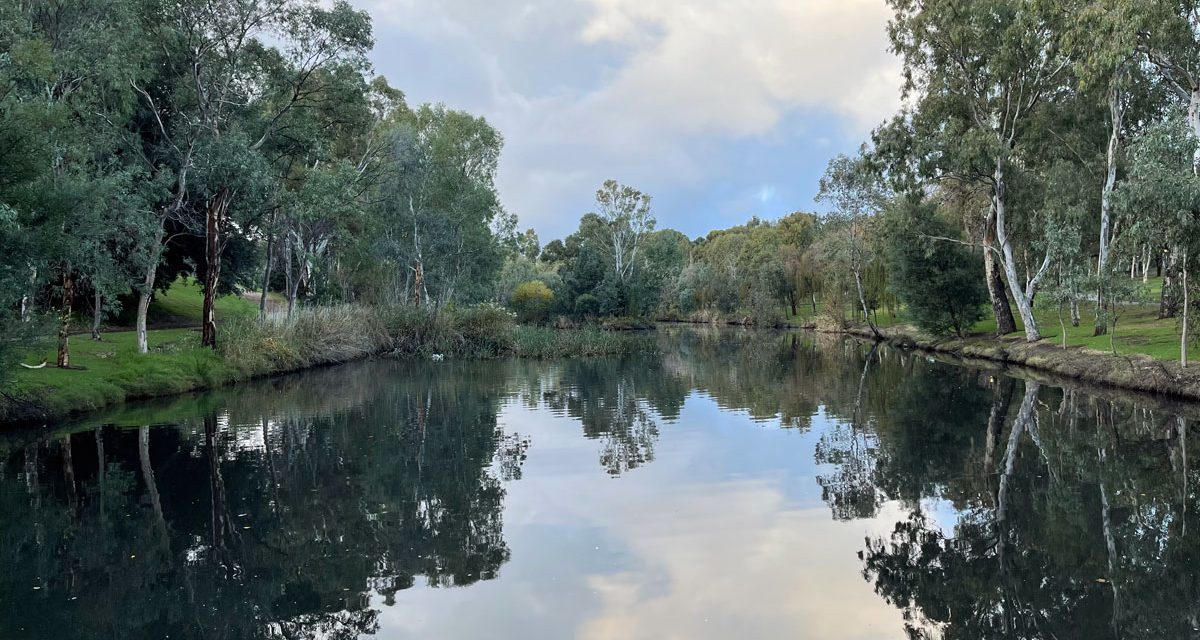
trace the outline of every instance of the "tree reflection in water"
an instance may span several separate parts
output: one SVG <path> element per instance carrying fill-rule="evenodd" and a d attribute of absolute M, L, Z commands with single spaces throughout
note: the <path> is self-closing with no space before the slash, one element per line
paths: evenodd
<path fill-rule="evenodd" d="M 880 595 L 903 610 L 911 638 L 1192 638 L 1200 627 L 1199 540 L 1192 523 L 1195 478 L 1187 462 L 1188 421 L 1159 401 L 1118 401 L 1001 376 L 924 366 L 920 360 L 892 355 L 896 366 L 907 369 L 903 381 L 870 411 L 870 446 L 862 446 L 840 434 L 862 426 L 852 417 L 824 436 L 817 457 L 833 469 L 821 481 L 835 518 L 867 517 L 889 500 L 906 505 L 910 515 L 888 536 L 868 540 L 862 555 L 864 574 Z M 913 412 L 911 398 L 921 398 L 921 409 Z"/>
<path fill-rule="evenodd" d="M 1057 388 L 991 371 L 948 365 L 918 353 L 805 333 L 668 329 L 661 332 L 662 355 L 558 362 L 370 363 L 138 406 L 56 432 L 7 432 L 0 441 L 0 637 L 353 638 L 380 630 L 380 611 L 408 588 L 461 586 L 495 578 L 512 555 L 504 536 L 505 483 L 520 480 L 533 442 L 497 419 L 510 403 L 567 417 L 596 450 L 597 472 L 637 480 L 691 397 L 807 436 L 822 498 L 836 520 L 885 522 L 890 534 L 869 536 L 861 553 L 862 573 L 882 597 L 902 610 L 911 638 L 1192 638 L 1200 627 L 1200 555 L 1194 470 L 1187 447 L 1198 410 L 1151 399 Z"/>
<path fill-rule="evenodd" d="M 56 629 L 55 637 L 354 638 L 376 630 L 378 613 L 369 606 L 372 592 L 389 599 L 420 579 L 433 586 L 463 585 L 494 577 L 511 554 L 503 539 L 501 513 L 504 491 L 500 476 L 518 477 L 527 442 L 496 427 L 502 382 L 444 367 L 434 375 L 391 377 L 383 388 L 367 368 L 350 381 L 320 375 L 317 384 L 280 384 L 280 396 L 229 393 L 212 404 L 222 406 L 196 419 L 180 418 L 175 429 L 105 427 L 71 433 L 10 448 L 0 469 L 0 550 L 6 572 L 0 578 L 1 637 L 22 637 L 37 629 Z"/>

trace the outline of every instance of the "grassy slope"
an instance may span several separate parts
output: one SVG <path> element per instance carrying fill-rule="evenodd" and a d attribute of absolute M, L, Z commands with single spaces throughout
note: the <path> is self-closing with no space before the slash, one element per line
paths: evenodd
<path fill-rule="evenodd" d="M 127 312 L 128 318 L 120 317 L 104 332 L 102 342 L 93 341 L 85 333 L 70 337 L 72 369 L 63 370 L 50 367 L 35 370 L 21 369 L 15 373 L 13 384 L 6 391 L 15 397 L 34 398 L 52 415 L 94 409 L 131 397 L 164 395 L 227 383 L 237 376 L 213 351 L 200 348 L 198 331 L 188 328 L 155 329 L 148 332 L 149 354 L 137 354 L 136 335 L 131 331 L 132 315 Z M 204 296 L 200 283 L 191 279 L 181 279 L 166 292 L 156 292 L 148 317 L 151 326 L 199 326 Z M 230 294 L 218 298 L 216 304 L 218 320 L 258 317 L 257 302 Z M 53 345 L 43 353 L 31 353 L 24 360 L 30 364 L 54 361 L 56 354 Z M 91 319 L 78 320 L 77 329 L 82 329 Z"/>
<path fill-rule="evenodd" d="M 1179 357 L 1179 320 L 1174 318 L 1162 319 L 1157 318 L 1158 304 L 1131 305 L 1122 308 L 1118 318 L 1115 335 L 1094 336 L 1094 315 L 1090 306 L 1081 307 L 1081 326 L 1072 327 L 1067 309 L 1063 310 L 1068 347 L 1081 347 L 1111 352 L 1115 349 L 1118 354 L 1125 355 L 1143 354 L 1159 360 L 1177 361 Z M 1062 331 L 1057 311 L 1053 309 L 1036 309 L 1035 314 L 1046 343 L 1062 345 Z M 882 312 L 878 314 L 878 326 L 885 328 L 910 323 L 902 309 L 895 316 Z M 971 334 L 993 335 L 996 328 L 995 320 L 989 312 L 984 319 L 972 327 Z M 1161 278 L 1151 279 L 1148 288 L 1148 299 L 1157 300 L 1161 292 L 1162 284 Z M 800 324 L 811 321 L 813 317 L 810 307 L 804 307 L 791 321 Z M 1200 346 L 1192 345 L 1189 350 L 1189 360 L 1200 360 Z M 1024 337 L 1020 329 L 1011 337 Z M 1019 329 L 1022 324 L 1014 309 Z"/>
<path fill-rule="evenodd" d="M 87 336 L 71 337 L 72 369 L 43 368 L 17 371 L 8 393 L 16 397 L 36 399 L 49 415 L 60 415 L 67 412 L 94 409 L 131 397 L 169 394 L 224 383 L 230 379 L 230 373 L 216 353 L 199 347 L 199 334 L 193 329 L 164 329 L 147 332 L 151 354 L 137 354 L 135 332 L 117 332 L 105 334 L 102 342 L 91 341 Z M 27 360 L 55 359 L 53 349 L 38 357 Z"/>
<path fill-rule="evenodd" d="M 148 318 L 151 323 L 178 323 L 199 324 L 202 315 L 203 299 L 202 287 L 196 280 L 185 279 L 177 282 L 165 292 L 157 292 L 152 302 Z M 217 298 L 216 306 L 218 318 L 247 317 L 257 316 L 258 308 L 255 302 L 238 296 L 230 295 Z"/>

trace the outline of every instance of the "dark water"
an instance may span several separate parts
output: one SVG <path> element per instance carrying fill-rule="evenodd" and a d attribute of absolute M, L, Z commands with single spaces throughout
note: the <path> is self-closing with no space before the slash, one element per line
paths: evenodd
<path fill-rule="evenodd" d="M 1190 638 L 1200 624 L 1200 530 L 1193 408 L 1092 390 L 1063 389 L 858 342 L 786 333 L 668 331 L 661 336 L 662 356 L 558 362 L 424 363 L 372 362 L 135 407 L 54 431 L 21 431 L 0 437 L 0 638 L 822 638 Z"/>

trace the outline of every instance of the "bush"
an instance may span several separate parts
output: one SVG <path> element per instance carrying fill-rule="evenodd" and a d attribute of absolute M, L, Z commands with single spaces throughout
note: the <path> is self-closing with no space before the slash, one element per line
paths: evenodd
<path fill-rule="evenodd" d="M 935 208 L 929 204 L 904 201 L 886 215 L 883 237 L 895 292 L 919 328 L 935 335 L 956 334 L 960 336 L 984 316 L 982 306 L 987 300 L 980 260 L 964 246 L 948 240 L 932 238 L 955 238 L 955 229 L 937 217 Z"/>
<path fill-rule="evenodd" d="M 517 286 L 512 295 L 510 304 L 521 322 L 544 323 L 554 303 L 554 296 L 552 291 L 544 282 L 537 280 L 530 280 Z"/>
<path fill-rule="evenodd" d="M 594 317 L 600 312 L 600 302 L 597 297 L 589 293 L 585 293 L 576 298 L 574 308 L 575 314 L 584 317 Z"/>

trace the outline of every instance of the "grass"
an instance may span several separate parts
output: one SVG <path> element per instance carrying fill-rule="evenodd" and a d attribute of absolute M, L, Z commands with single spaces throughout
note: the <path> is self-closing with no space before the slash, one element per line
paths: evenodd
<path fill-rule="evenodd" d="M 16 372 L 6 393 L 36 407 L 16 407 L 9 410 L 23 410 L 50 415 L 64 415 L 70 412 L 92 410 L 129 398 L 171 394 L 226 383 L 233 377 L 218 354 L 199 347 L 199 333 L 190 329 L 165 329 L 148 332 L 151 354 L 137 354 L 136 335 L 132 332 L 108 333 L 100 343 L 79 335 L 71 338 L 72 369 L 45 368 L 34 370 L 22 369 Z M 26 361 L 54 360 L 54 350 L 50 349 L 41 354 L 30 354 Z"/>
<path fill-rule="evenodd" d="M 201 283 L 191 278 L 180 278 L 165 292 L 155 292 L 148 313 L 148 324 L 152 327 L 200 326 L 203 304 L 203 291 Z M 216 311 L 218 319 L 225 320 L 239 318 L 256 318 L 258 314 L 257 294 L 247 294 L 247 296 L 229 295 L 219 296 L 216 301 Z M 135 307 L 131 304 L 109 323 L 110 329 L 132 329 L 135 323 Z M 281 293 L 270 292 L 267 297 L 274 306 L 287 303 Z M 77 327 L 90 326 L 90 317 L 80 317 Z"/>
<path fill-rule="evenodd" d="M 1156 302 L 1122 306 L 1118 314 L 1115 335 L 1094 336 L 1094 311 L 1089 304 L 1081 307 L 1081 319 L 1079 327 L 1071 326 L 1068 310 L 1064 307 L 1063 312 L 1066 328 L 1066 345 L 1102 351 L 1124 355 L 1143 354 L 1162 361 L 1179 361 L 1179 318 L 1158 319 L 1158 301 L 1162 288 L 1162 278 L 1151 278 L 1146 286 L 1147 299 Z M 1063 333 L 1057 309 L 1035 308 L 1035 314 L 1044 342 L 1061 346 Z M 879 311 L 875 318 L 878 327 L 886 329 L 912 323 L 901 308 L 896 314 Z M 973 326 L 969 333 L 975 335 L 994 335 L 996 330 L 996 321 L 988 309 L 984 318 Z M 797 324 L 810 323 L 822 313 L 819 305 L 816 315 L 809 306 L 805 306 L 794 316 L 789 316 L 788 321 Z M 1023 326 L 1015 307 L 1012 311 L 1019 327 L 1010 337 L 1024 337 Z M 1200 345 L 1192 344 L 1189 349 L 1189 361 L 1200 360 Z"/>
<path fill-rule="evenodd" d="M 505 357 L 547 358 L 616 355 L 651 349 L 651 341 L 645 335 L 604 331 L 597 328 L 562 330 L 517 325 L 511 313 L 491 304 L 437 313 L 409 307 L 384 308 L 347 305 L 300 310 L 290 319 L 277 314 L 260 324 L 255 313 L 222 317 L 218 351 L 202 348 L 196 329 L 160 329 L 147 332 L 151 353 L 138 354 L 134 332 L 109 332 L 100 343 L 81 335 L 71 337 L 71 369 L 19 369 L 4 392 L 7 398 L 0 402 L 0 422 L 58 418 L 73 413 L 93 410 L 130 399 L 169 395 L 253 378 L 380 355 L 415 358 L 434 357 L 479 359 Z M 54 349 L 26 354 L 25 362 L 54 361 Z"/>
<path fill-rule="evenodd" d="M 203 302 L 203 290 L 200 283 L 192 279 L 182 279 L 175 283 L 165 292 L 157 292 L 151 305 L 150 320 L 159 322 L 177 320 L 199 322 L 202 316 Z M 246 317 L 257 317 L 258 307 L 254 302 L 235 295 L 220 296 L 216 301 L 216 312 L 219 318 L 228 319 Z"/>

